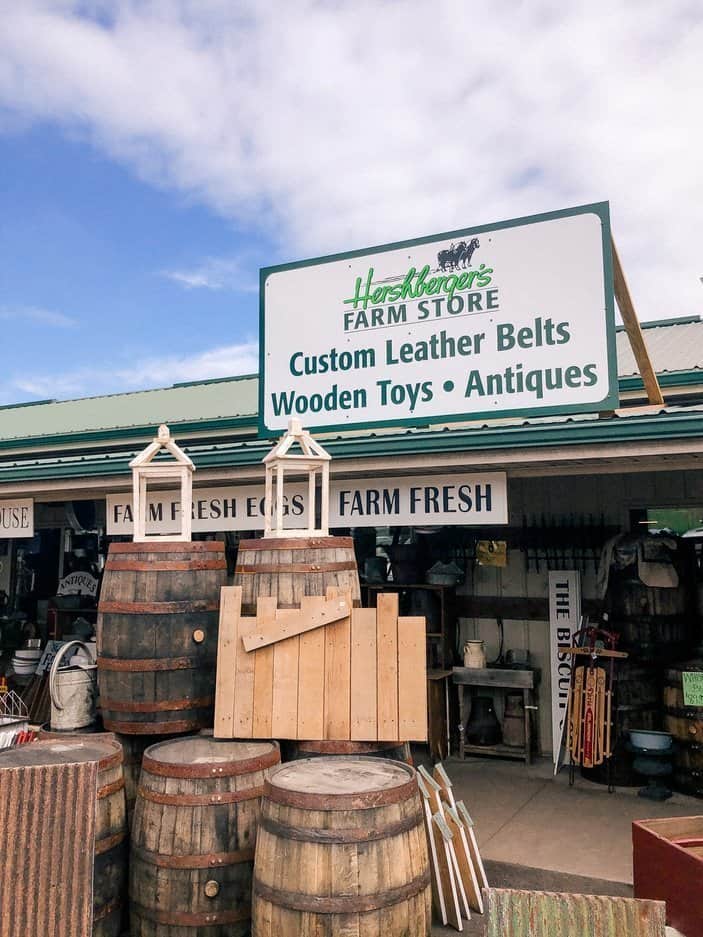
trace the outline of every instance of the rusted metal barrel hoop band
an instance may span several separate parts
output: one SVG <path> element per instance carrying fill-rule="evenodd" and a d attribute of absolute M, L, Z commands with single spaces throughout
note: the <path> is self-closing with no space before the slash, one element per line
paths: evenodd
<path fill-rule="evenodd" d="M 240 541 L 238 550 L 251 551 L 258 553 L 267 551 L 316 549 L 339 548 L 348 548 L 353 549 L 353 539 L 349 537 L 330 537 L 304 538 L 266 538 L 254 540 L 250 539 Z"/>
<path fill-rule="evenodd" d="M 190 698 L 178 700 L 164 700 L 152 702 L 118 701 L 101 697 L 101 709 L 114 712 L 127 712 L 144 713 L 187 710 L 212 706 L 214 702 L 214 696 L 198 698 Z"/>
<path fill-rule="evenodd" d="M 424 816 L 418 811 L 400 820 L 382 827 L 372 828 L 322 829 L 310 829 L 294 828 L 264 815 L 259 819 L 259 828 L 281 839 L 324 844 L 336 844 L 359 843 L 378 840 L 387 839 L 400 835 L 422 825 Z"/>
<path fill-rule="evenodd" d="M 219 610 L 219 600 L 181 600 L 179 601 L 147 602 L 128 602 L 104 601 L 99 604 L 99 610 L 100 614 L 115 613 L 130 615 L 162 615 L 185 614 L 204 612 L 215 612 Z"/>
<path fill-rule="evenodd" d="M 127 836 L 126 829 L 114 835 L 95 840 L 95 855 L 100 855 L 116 847 L 126 840 Z"/>
<path fill-rule="evenodd" d="M 363 742 L 336 740 L 309 740 L 297 742 L 297 751 L 302 752 L 321 755 L 365 755 L 402 749 L 404 743 L 388 742 Z"/>
<path fill-rule="evenodd" d="M 348 794 L 325 794 L 288 790 L 277 787 L 267 778 L 264 782 L 264 795 L 269 801 L 286 806 L 304 809 L 328 811 L 369 809 L 399 803 L 414 796 L 418 792 L 417 781 L 414 777 L 405 783 L 392 788 L 382 790 Z"/>
<path fill-rule="evenodd" d="M 413 897 L 424 891 L 430 885 L 430 871 L 428 867 L 424 872 L 404 885 L 376 894 L 335 897 L 323 897 L 273 888 L 255 879 L 253 886 L 254 895 L 276 906 L 304 912 L 331 914 L 361 913 L 386 908 Z"/>
<path fill-rule="evenodd" d="M 143 560 L 108 558 L 106 565 L 106 570 L 111 571 L 189 571 L 224 570 L 227 568 L 225 559 L 211 559 L 167 560 L 161 559 L 148 561 Z"/>
<path fill-rule="evenodd" d="M 225 910 L 206 913 L 182 912 L 170 911 L 147 908 L 133 901 L 130 901 L 130 912 L 144 919 L 155 923 L 173 926 L 190 927 L 196 927 L 232 924 L 248 920 L 252 917 L 250 907 L 242 908 L 238 910 Z"/>
<path fill-rule="evenodd" d="M 689 708 L 684 708 L 665 706 L 664 709 L 665 714 L 684 719 L 703 722 L 703 707 Z"/>
<path fill-rule="evenodd" d="M 117 792 L 125 787 L 124 777 L 120 777 L 120 778 L 111 783 L 98 788 L 97 793 L 97 799 L 103 799 Z"/>
<path fill-rule="evenodd" d="M 135 857 L 143 862 L 160 868 L 179 869 L 207 869 L 253 861 L 255 851 L 253 847 L 232 852 L 200 855 L 164 855 L 147 850 L 132 844 L 131 849 L 131 858 Z"/>
<path fill-rule="evenodd" d="M 141 553 L 145 554 L 158 553 L 182 553 L 186 554 L 215 552 L 216 553 L 224 553 L 224 541 L 195 541 L 187 543 L 180 543 L 176 541 L 171 541 L 160 543 L 155 541 L 150 543 L 140 542 L 134 542 L 114 543 L 110 545 L 109 555 L 120 553 Z"/>
<path fill-rule="evenodd" d="M 289 562 L 291 563 L 273 564 L 256 563 L 256 565 L 236 566 L 234 575 L 248 575 L 290 573 L 305 573 L 351 571 L 357 571 L 356 563 L 350 562 L 339 562 L 301 563 Z"/>
<path fill-rule="evenodd" d="M 238 803 L 261 798 L 263 791 L 263 786 L 258 786 L 238 791 L 216 791 L 205 794 L 170 794 L 153 791 L 141 785 L 138 788 L 138 795 L 141 799 L 158 804 L 174 806 L 215 806 Z"/>
<path fill-rule="evenodd" d="M 103 723 L 106 729 L 127 735 L 157 735 L 186 733 L 200 728 L 202 724 L 201 720 L 196 719 L 175 721 L 143 722 L 112 720 L 103 716 Z"/>
<path fill-rule="evenodd" d="M 271 751 L 255 757 L 238 761 L 224 762 L 213 762 L 206 764 L 174 764 L 157 760 L 145 753 L 142 763 L 142 769 L 152 774 L 162 777 L 203 779 L 208 778 L 212 779 L 250 774 L 273 766 L 280 762 L 280 753 L 277 747 L 272 746 Z"/>
<path fill-rule="evenodd" d="M 182 656 L 182 657 L 147 659 L 133 659 L 97 657 L 98 670 L 124 672 L 154 672 L 196 669 L 215 665 L 215 660 L 210 658 Z"/>
<path fill-rule="evenodd" d="M 124 760 L 122 747 L 119 743 L 115 743 L 116 749 L 112 754 L 98 761 L 98 770 L 103 771 L 122 765 Z"/>

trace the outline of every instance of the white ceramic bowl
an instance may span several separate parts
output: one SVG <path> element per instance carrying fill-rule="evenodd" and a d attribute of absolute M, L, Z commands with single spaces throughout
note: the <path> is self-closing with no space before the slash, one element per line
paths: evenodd
<path fill-rule="evenodd" d="M 21 649 L 16 651 L 15 652 L 14 657 L 18 660 L 38 660 L 41 656 L 41 649 Z"/>

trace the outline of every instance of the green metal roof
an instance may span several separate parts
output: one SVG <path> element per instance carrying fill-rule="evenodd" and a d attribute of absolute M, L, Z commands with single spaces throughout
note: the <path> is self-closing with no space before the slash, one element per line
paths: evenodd
<path fill-rule="evenodd" d="M 433 456 L 443 453 L 506 449 L 524 449 L 581 445 L 603 445 L 603 456 L 607 455 L 607 446 L 621 443 L 671 439 L 703 438 L 703 407 L 697 408 L 664 408 L 652 414 L 623 414 L 605 418 L 591 416 L 563 419 L 549 419 L 457 428 L 451 427 L 326 438 L 323 443 L 329 454 L 338 459 L 391 457 L 406 454 Z M 109 476 L 129 473 L 129 462 L 139 450 L 131 448 L 115 452 L 9 460 L 0 463 L 0 484 L 5 482 Z M 271 446 L 266 440 L 231 440 L 209 445 L 183 445 L 185 450 L 199 468 L 223 468 L 258 465 Z"/>
<path fill-rule="evenodd" d="M 68 446 L 103 447 L 124 445 L 126 440 L 142 441 L 152 437 L 158 424 L 166 421 L 176 435 L 206 437 L 211 434 L 236 430 L 256 436 L 258 397 L 258 376 L 248 375 L 207 381 L 176 384 L 168 388 L 62 401 L 39 401 L 0 407 L 0 450 L 55 451 Z M 703 323 L 698 316 L 644 324 L 647 342 L 664 388 L 686 388 L 703 383 Z M 632 354 L 625 334 L 620 332 L 617 337 L 620 392 L 637 390 L 642 387 L 641 378 L 633 372 Z M 503 435 L 503 423 L 494 425 L 493 431 Z M 104 451 L 96 458 L 109 458 Z"/>
<path fill-rule="evenodd" d="M 168 388 L 63 401 L 43 401 L 0 408 L 0 446 L 16 445 L 40 439 L 43 445 L 77 441 L 104 440 L 114 437 L 153 437 L 155 427 L 164 422 L 177 431 L 206 430 L 211 427 L 226 428 L 254 425 L 257 409 L 258 377 L 249 375 L 202 382 L 178 384 Z"/>

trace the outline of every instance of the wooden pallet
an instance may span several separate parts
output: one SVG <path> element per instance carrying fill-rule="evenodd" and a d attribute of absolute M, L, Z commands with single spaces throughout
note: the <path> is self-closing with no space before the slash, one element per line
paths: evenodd
<path fill-rule="evenodd" d="M 259 598 L 256 618 L 241 616 L 242 587 L 223 587 L 221 596 L 214 735 L 218 738 L 259 738 L 376 741 L 427 741 L 425 619 L 420 617 L 398 617 L 398 594 L 379 594 L 377 609 L 352 608 L 351 596 L 328 591 L 327 597 L 305 597 L 299 609 L 279 609 L 274 598 Z"/>

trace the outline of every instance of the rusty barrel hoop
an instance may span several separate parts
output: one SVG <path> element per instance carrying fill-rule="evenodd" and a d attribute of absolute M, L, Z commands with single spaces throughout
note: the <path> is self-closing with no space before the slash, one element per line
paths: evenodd
<path fill-rule="evenodd" d="M 430 932 L 430 871 L 422 807 L 415 770 L 405 763 L 358 755 L 333 755 L 292 761 L 272 770 L 265 782 L 253 882 L 253 930 L 257 937 L 296 937 L 300 932 L 340 933 L 349 914 L 364 916 L 357 924 L 367 937 L 403 937 L 408 934 L 424 937 Z"/>
<path fill-rule="evenodd" d="M 220 741 L 201 733 L 190 737 L 164 740 L 145 749 L 133 820 L 130 859 L 130 912 L 132 937 L 171 937 L 174 926 L 179 934 L 199 937 L 215 926 L 231 926 L 227 937 L 244 937 L 250 933 L 251 887 L 255 844 L 264 782 L 267 772 L 281 760 L 277 743 Z M 170 831 L 164 840 L 162 830 Z"/>
<path fill-rule="evenodd" d="M 105 727 L 124 735 L 164 735 L 190 733 L 212 722 L 220 591 L 226 580 L 226 561 L 223 541 L 111 543 L 105 569 L 98 610 L 98 679 Z"/>
<path fill-rule="evenodd" d="M 272 537 L 240 541 L 233 583 L 242 587 L 242 612 L 246 615 L 255 615 L 258 596 L 275 596 L 279 608 L 298 608 L 303 598 L 309 595 L 324 596 L 330 587 L 351 593 L 352 601 L 360 602 L 360 585 L 352 537 L 294 537 L 276 538 Z"/>

